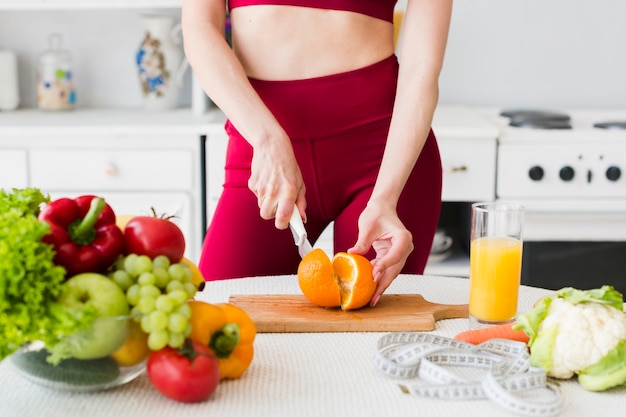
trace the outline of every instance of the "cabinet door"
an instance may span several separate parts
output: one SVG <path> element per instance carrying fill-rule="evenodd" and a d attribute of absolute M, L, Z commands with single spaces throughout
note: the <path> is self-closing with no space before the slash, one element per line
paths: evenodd
<path fill-rule="evenodd" d="M 443 182 L 442 197 L 443 201 L 466 201 L 493 200 L 495 196 L 496 144 L 496 137 L 492 140 L 464 138 L 448 138 L 442 137 L 438 139 L 443 168 Z"/>
<path fill-rule="evenodd" d="M 172 217 L 171 221 L 178 225 L 185 236 L 186 246 L 185 256 L 194 262 L 198 262 L 200 239 L 201 231 L 197 230 L 192 198 L 189 194 L 181 192 L 164 193 L 142 192 L 125 193 L 121 192 L 98 192 L 97 195 L 103 197 L 112 208 L 117 215 L 152 215 L 152 207 L 159 215 L 164 214 Z M 50 193 L 52 199 L 63 197 L 75 197 L 82 194 L 72 190 L 56 191 Z"/>
<path fill-rule="evenodd" d="M 32 184 L 41 188 L 55 189 L 106 190 L 191 190 L 198 180 L 194 177 L 195 158 L 192 151 L 172 149 L 146 150 L 132 149 L 90 149 L 36 149 L 31 151 L 31 172 Z"/>
<path fill-rule="evenodd" d="M 13 188 L 25 188 L 28 186 L 27 165 L 27 152 L 24 150 L 14 150 L 0 149 L 0 187 L 9 190 Z"/>

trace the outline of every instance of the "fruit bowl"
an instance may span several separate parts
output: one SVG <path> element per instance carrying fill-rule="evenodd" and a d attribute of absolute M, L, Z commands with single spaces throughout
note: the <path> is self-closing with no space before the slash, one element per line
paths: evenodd
<path fill-rule="evenodd" d="M 133 380 L 144 372 L 146 360 L 149 352 L 145 335 L 141 330 L 135 317 L 126 316 L 96 318 L 92 326 L 86 331 L 70 335 L 49 351 L 41 341 L 27 344 L 10 356 L 10 362 L 20 375 L 32 382 L 45 387 L 58 390 L 80 392 L 106 390 L 126 383 Z M 70 356 L 54 364 L 49 361 L 59 352 L 63 352 L 65 356 Z"/>

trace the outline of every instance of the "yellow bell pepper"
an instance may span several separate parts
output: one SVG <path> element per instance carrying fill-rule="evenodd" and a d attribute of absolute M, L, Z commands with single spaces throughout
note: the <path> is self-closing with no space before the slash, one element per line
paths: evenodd
<path fill-rule="evenodd" d="M 254 353 L 253 345 L 256 334 L 256 325 L 244 310 L 232 304 L 226 303 L 212 304 L 196 300 L 188 300 L 192 312 L 190 322 L 192 330 L 189 337 L 193 340 L 208 346 L 215 354 L 219 361 L 220 369 L 220 379 L 234 379 L 240 377 L 248 368 L 252 361 Z"/>

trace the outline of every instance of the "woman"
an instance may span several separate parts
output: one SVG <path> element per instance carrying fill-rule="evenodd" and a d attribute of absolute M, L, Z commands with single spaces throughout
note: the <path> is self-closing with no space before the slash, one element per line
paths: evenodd
<path fill-rule="evenodd" d="M 441 201 L 441 165 L 437 145 L 430 126 L 438 98 L 438 77 L 442 66 L 453 0 L 408 0 L 403 26 L 401 66 L 394 54 L 393 11 L 396 0 L 229 0 L 232 29 L 232 50 L 224 38 L 226 6 L 224 0 L 183 0 L 182 17 L 185 51 L 195 74 L 207 94 L 227 116 L 226 130 L 229 136 L 224 190 L 207 233 L 199 266 L 207 280 L 248 276 L 294 274 L 300 260 L 287 225 L 295 202 L 313 242 L 330 222 L 334 222 L 334 250 L 366 255 L 372 260 L 377 289 L 370 302 L 373 306 L 398 273 L 423 273 L 438 220 Z"/>

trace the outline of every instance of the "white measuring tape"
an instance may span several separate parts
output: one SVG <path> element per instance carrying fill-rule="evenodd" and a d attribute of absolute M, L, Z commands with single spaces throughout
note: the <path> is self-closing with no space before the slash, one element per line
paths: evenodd
<path fill-rule="evenodd" d="M 548 383 L 545 370 L 530 366 L 527 344 L 503 339 L 495 339 L 476 345 L 449 338 L 426 333 L 405 333 L 400 332 L 386 334 L 380 339 L 373 359 L 376 366 L 380 371 L 391 378 L 404 379 L 418 378 L 413 383 L 399 386 L 403 392 L 433 398 L 452 400 L 464 400 L 489 399 L 509 411 L 522 415 L 534 417 L 543 417 L 556 416 L 562 412 L 563 402 L 560 392 L 553 384 Z"/>

